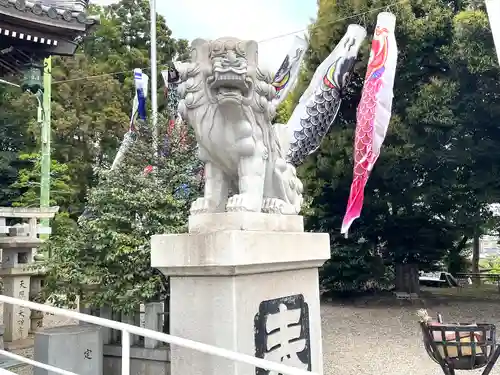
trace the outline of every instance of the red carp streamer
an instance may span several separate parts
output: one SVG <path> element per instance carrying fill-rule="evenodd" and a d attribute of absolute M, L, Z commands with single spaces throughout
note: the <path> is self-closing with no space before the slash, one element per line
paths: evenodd
<path fill-rule="evenodd" d="M 361 99 L 357 111 L 357 121 L 354 146 L 354 165 L 353 176 L 347 208 L 342 224 L 341 233 L 346 235 L 353 221 L 360 217 L 364 198 L 364 191 L 367 181 L 376 161 L 379 156 L 382 144 L 385 138 L 390 120 L 393 95 L 393 89 L 397 59 L 397 46 L 394 34 L 396 18 L 392 13 L 384 12 L 378 15 L 366 76 Z"/>

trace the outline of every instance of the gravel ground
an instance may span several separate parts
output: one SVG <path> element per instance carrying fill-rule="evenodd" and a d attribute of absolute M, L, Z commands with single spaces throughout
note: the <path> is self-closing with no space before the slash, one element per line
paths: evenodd
<path fill-rule="evenodd" d="M 419 303 L 393 306 L 382 306 L 378 303 L 354 304 L 323 303 L 321 311 L 322 315 L 324 363 L 324 375 L 442 375 L 441 369 L 427 355 L 423 347 L 421 335 L 415 314 L 416 309 L 421 307 Z M 481 322 L 494 323 L 500 326 L 500 302 L 445 302 L 426 307 L 433 316 L 439 311 L 447 322 Z M 33 375 L 32 370 L 28 365 L 13 371 L 20 375 Z M 17 352 L 24 356 L 32 357 L 32 349 Z M 72 323 L 67 321 L 57 321 L 52 317 L 51 325 Z M 492 370 L 491 375 L 500 375 L 500 364 Z M 472 375 L 480 374 L 480 371 L 468 371 Z"/>
<path fill-rule="evenodd" d="M 324 360 L 324 375 L 443 375 L 441 368 L 429 358 L 423 346 L 422 337 L 415 313 L 417 309 L 422 307 L 419 303 L 388 307 L 363 305 L 342 305 L 325 303 L 322 307 L 323 344 Z M 491 302 L 448 302 L 426 307 L 431 316 L 436 316 L 437 312 L 441 313 L 445 322 L 471 322 L 500 324 L 500 303 Z M 500 375 L 500 362 L 492 371 L 490 375 Z M 480 374 L 482 371 L 466 371 L 472 375 Z"/>

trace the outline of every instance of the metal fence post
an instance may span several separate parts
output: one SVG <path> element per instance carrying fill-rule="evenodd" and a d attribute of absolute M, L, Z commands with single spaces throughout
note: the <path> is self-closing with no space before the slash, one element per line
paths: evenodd
<path fill-rule="evenodd" d="M 124 330 L 122 332 L 122 372 L 121 370 L 122 375 L 130 375 L 130 351 L 131 341 L 130 334 L 128 331 Z"/>

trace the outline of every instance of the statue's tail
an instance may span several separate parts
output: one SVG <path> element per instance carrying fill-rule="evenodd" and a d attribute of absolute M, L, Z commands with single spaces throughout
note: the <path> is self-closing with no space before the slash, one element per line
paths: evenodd
<path fill-rule="evenodd" d="M 291 139 L 290 134 L 288 130 L 288 126 L 285 124 L 276 123 L 272 125 L 274 134 L 274 138 L 275 138 L 279 146 L 279 149 L 283 151 L 283 157 L 287 156 L 286 155 L 287 150 L 289 150 Z"/>
<path fill-rule="evenodd" d="M 288 161 L 297 166 L 309 155 L 318 149 L 322 140 L 329 130 L 339 110 L 342 92 L 349 80 L 350 74 L 354 66 L 360 46 L 366 36 L 366 30 L 358 25 L 350 24 L 346 33 L 329 56 L 322 62 L 315 72 L 310 84 L 300 99 L 287 124 L 288 138 L 287 157 Z"/>

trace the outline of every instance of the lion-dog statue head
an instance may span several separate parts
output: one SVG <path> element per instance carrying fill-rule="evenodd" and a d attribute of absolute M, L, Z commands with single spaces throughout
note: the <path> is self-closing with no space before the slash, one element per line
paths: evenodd
<path fill-rule="evenodd" d="M 175 68 L 179 71 L 181 83 L 178 88 L 178 92 L 181 99 L 179 106 L 179 113 L 194 129 L 198 143 L 209 148 L 213 140 L 209 131 L 219 124 L 223 126 L 237 126 L 238 121 L 233 121 L 229 125 L 225 109 L 231 107 L 233 114 L 235 107 L 239 107 L 238 115 L 248 123 L 259 128 L 266 146 L 273 148 L 272 142 L 271 121 L 275 114 L 275 107 L 270 103 L 277 93 L 272 85 L 273 76 L 258 68 L 258 46 L 256 41 L 244 41 L 230 37 L 226 37 L 211 41 L 200 39 L 194 40 L 191 46 L 191 63 L 177 63 Z"/>

